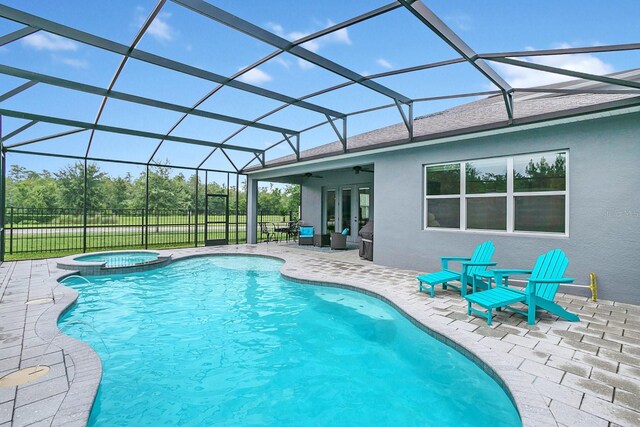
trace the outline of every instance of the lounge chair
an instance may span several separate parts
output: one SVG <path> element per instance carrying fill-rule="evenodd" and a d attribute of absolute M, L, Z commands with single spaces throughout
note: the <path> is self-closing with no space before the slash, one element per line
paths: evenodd
<path fill-rule="evenodd" d="M 504 308 L 527 316 L 528 324 L 535 324 L 536 309 L 541 308 L 570 321 L 580 321 L 577 315 L 570 313 L 553 301 L 560 283 L 572 283 L 574 279 L 562 277 L 568 264 L 568 260 L 562 250 L 556 249 L 539 256 L 533 270 L 514 270 L 500 269 L 492 270 L 496 286 L 485 291 L 474 293 L 465 297 L 468 302 L 468 315 L 474 313 L 487 319 L 487 324 L 492 325 L 492 310 Z M 508 288 L 508 276 L 516 274 L 530 274 L 527 286 L 522 290 Z M 527 311 L 517 310 L 509 305 L 522 302 L 528 306 Z M 482 280 L 483 276 L 487 278 L 487 273 L 474 276 L 474 281 Z M 486 309 L 486 312 L 472 308 L 473 303 Z"/>
<path fill-rule="evenodd" d="M 463 257 L 441 257 L 442 271 L 418 276 L 419 286 L 419 291 L 429 290 L 431 297 L 434 297 L 434 290 L 435 286 L 441 284 L 445 290 L 449 286 L 459 291 L 463 297 L 467 294 L 467 286 L 472 283 L 473 275 L 480 272 L 485 271 L 487 267 L 496 265 L 496 262 L 489 262 L 495 250 L 493 243 L 489 240 L 477 246 L 471 258 Z M 461 265 L 461 271 L 459 272 L 448 268 L 449 261 L 459 261 Z M 452 281 L 458 281 L 462 284 L 460 287 L 449 284 Z"/>

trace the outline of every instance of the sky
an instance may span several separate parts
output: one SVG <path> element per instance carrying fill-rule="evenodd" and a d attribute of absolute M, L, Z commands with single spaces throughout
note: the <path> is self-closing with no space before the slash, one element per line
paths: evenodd
<path fill-rule="evenodd" d="M 640 40 L 640 1 L 565 0 L 561 1 L 436 0 L 424 2 L 477 53 L 636 43 Z M 405 9 L 399 9 L 307 43 L 302 46 L 363 76 L 457 57 L 455 52 Z M 227 77 L 277 50 L 273 47 L 237 32 L 168 0 L 136 48 Z M 107 88 L 121 60 L 121 56 L 41 31 L 0 48 L 0 64 Z M 258 0 L 247 1 L 223 0 L 211 3 L 287 40 L 295 40 L 389 3 L 375 0 L 344 1 Z M 10 0 L 2 4 L 127 45 L 131 42 L 157 2 L 146 0 L 113 0 L 106 2 L 79 0 Z M 190 107 L 218 85 L 130 58 L 113 89 Z M 346 81 L 344 78 L 285 52 L 240 77 L 240 81 L 297 98 Z M 467 63 L 374 80 L 411 99 L 491 90 L 495 88 Z M 2 102 L 0 108 L 94 122 L 103 98 L 40 84 Z M 98 123 L 165 134 L 180 120 L 181 114 L 109 99 Z M 640 67 L 640 52 L 624 52 L 523 58 L 528 61 L 600 75 Z M 280 106 L 281 102 L 225 87 L 199 106 L 203 110 L 252 120 Z M 146 162 L 158 145 L 159 140 L 95 132 L 89 155 Z M 345 88 L 308 99 L 311 103 L 346 113 L 392 103 L 388 97 L 354 84 Z M 220 143 L 238 131 L 239 125 L 189 116 L 171 134 Z M 210 148 L 165 141 L 154 156 L 155 161 L 195 167 L 211 152 Z M 496 63 L 489 63 L 512 87 L 526 87 L 558 82 L 565 77 Z M 264 119 L 263 123 L 301 130 L 327 120 L 322 114 L 290 106 Z M 34 151 L 83 156 L 90 137 L 89 131 L 25 146 Z M 348 134 L 353 135 L 397 123 L 402 119 L 395 107 L 348 118 Z M 229 140 L 228 144 L 265 149 L 283 138 L 278 133 L 249 128 Z M 69 160 L 11 154 L 7 160 L 35 170 L 56 170 Z M 337 140 L 329 124 L 302 134 L 301 145 L 305 149 Z M 66 131 L 69 127 L 39 123 L 5 143 L 9 144 Z M 456 100 L 421 102 L 414 106 L 415 117 L 444 109 L 478 98 Z M 219 150 L 204 163 L 205 168 L 229 170 L 230 163 Z M 22 84 L 25 80 L 0 74 L 0 95 Z M 28 123 L 24 120 L 3 117 L 2 130 L 4 135 Z M 140 168 L 100 163 L 111 174 L 138 173 Z M 243 167 L 252 157 L 250 153 L 228 152 L 235 166 Z M 0 18 L 0 36 L 21 29 L 22 25 Z M 267 153 L 267 160 L 292 153 L 286 142 Z"/>

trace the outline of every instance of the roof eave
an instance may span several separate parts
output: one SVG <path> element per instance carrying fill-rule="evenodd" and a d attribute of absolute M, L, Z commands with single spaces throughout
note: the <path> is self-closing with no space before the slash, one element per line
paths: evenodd
<path fill-rule="evenodd" d="M 514 119 L 510 124 L 507 120 L 475 126 L 419 136 L 415 136 L 411 141 L 407 138 L 395 140 L 349 149 L 344 152 L 326 153 L 304 157 L 297 161 L 295 159 L 249 168 L 243 172 L 249 175 L 269 170 L 291 166 L 297 166 L 312 162 L 315 163 L 343 158 L 351 155 L 372 154 L 380 150 L 388 151 L 390 149 L 405 149 L 414 148 L 421 145 L 429 145 L 452 142 L 461 139 L 468 139 L 475 136 L 480 137 L 486 136 L 487 132 L 491 134 L 496 131 L 513 132 L 524 130 L 523 127 L 529 125 L 537 125 L 536 128 L 552 126 L 563 124 L 557 120 L 596 115 L 595 117 L 585 117 L 584 119 L 598 118 L 601 114 L 616 110 L 622 110 L 640 105 L 640 97 L 634 97 L 601 104 L 586 106 L 577 108 Z"/>

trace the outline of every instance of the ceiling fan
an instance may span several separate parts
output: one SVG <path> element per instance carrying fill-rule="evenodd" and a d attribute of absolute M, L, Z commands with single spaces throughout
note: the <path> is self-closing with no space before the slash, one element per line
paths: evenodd
<path fill-rule="evenodd" d="M 323 176 L 312 174 L 314 173 L 308 172 L 306 173 L 304 173 L 303 177 L 306 178 L 319 178 L 319 179 L 323 178 Z"/>
<path fill-rule="evenodd" d="M 374 171 L 369 169 L 366 169 L 361 166 L 354 166 L 353 169 L 355 173 L 355 174 L 359 174 L 361 172 L 365 172 L 374 173 Z"/>

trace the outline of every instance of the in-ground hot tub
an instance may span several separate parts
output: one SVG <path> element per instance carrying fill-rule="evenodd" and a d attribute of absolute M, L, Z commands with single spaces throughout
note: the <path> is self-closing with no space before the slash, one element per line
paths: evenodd
<path fill-rule="evenodd" d="M 138 250 L 129 250 L 127 251 L 119 251 L 99 252 L 90 254 L 74 255 L 60 259 L 57 264 L 58 268 L 77 271 L 83 275 L 91 275 L 114 274 L 129 272 L 135 272 L 147 270 L 165 265 L 171 260 L 171 255 L 164 255 L 159 252 Z"/>
<path fill-rule="evenodd" d="M 143 264 L 158 260 L 159 253 L 155 252 L 132 252 L 129 251 L 125 252 L 113 252 L 84 255 L 74 258 L 75 261 L 88 262 L 105 262 L 104 267 L 110 268 L 117 267 L 124 267 Z"/>

